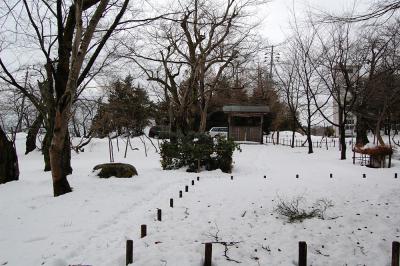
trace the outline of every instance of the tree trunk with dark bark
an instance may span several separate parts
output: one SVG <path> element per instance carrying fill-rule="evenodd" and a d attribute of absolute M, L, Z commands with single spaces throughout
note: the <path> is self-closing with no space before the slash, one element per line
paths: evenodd
<path fill-rule="evenodd" d="M 363 146 L 370 142 L 369 141 L 367 135 L 367 130 L 368 128 L 364 118 L 360 115 L 357 116 L 356 127 L 356 145 L 359 146 Z"/>
<path fill-rule="evenodd" d="M 295 144 L 294 145 L 295 141 L 296 126 L 297 124 L 296 119 L 293 117 L 295 117 L 293 113 L 292 116 L 293 116 L 292 127 L 292 136 L 291 147 L 294 148 Z"/>
<path fill-rule="evenodd" d="M 41 126 L 43 122 L 43 116 L 40 114 L 39 114 L 32 125 L 29 128 L 26 140 L 26 149 L 25 154 L 27 154 L 32 151 L 36 149 L 36 143 L 37 135 Z"/>
<path fill-rule="evenodd" d="M 55 125 L 52 138 L 49 152 L 53 183 L 53 188 L 54 196 L 59 196 L 68 193 L 72 191 L 67 179 L 67 175 L 70 174 L 71 170 L 67 163 L 70 159 L 69 153 L 66 150 L 66 146 L 69 146 L 69 136 L 65 135 L 68 133 L 67 126 L 68 128 L 67 112 L 65 111 L 63 112 L 57 111 L 55 121 Z"/>
<path fill-rule="evenodd" d="M 313 152 L 313 145 L 311 135 L 311 123 L 312 122 L 308 121 L 307 126 L 307 134 L 308 150 L 308 154 L 314 153 Z"/>
<path fill-rule="evenodd" d="M 4 131 L 0 127 L 0 184 L 12 181 L 18 180 L 19 176 L 19 172 L 18 159 L 16 151 L 12 142 L 8 140 L 6 135 Z"/>
<path fill-rule="evenodd" d="M 340 144 L 341 150 L 340 148 L 341 154 L 340 160 L 346 160 L 346 145 L 345 130 L 345 126 L 343 122 L 339 127 L 340 140 Z"/>
<path fill-rule="evenodd" d="M 46 133 L 42 143 L 42 152 L 45 166 L 44 167 L 44 171 L 51 171 L 50 156 L 49 151 L 51 144 L 52 134 L 52 130 L 50 130 L 46 128 Z"/>

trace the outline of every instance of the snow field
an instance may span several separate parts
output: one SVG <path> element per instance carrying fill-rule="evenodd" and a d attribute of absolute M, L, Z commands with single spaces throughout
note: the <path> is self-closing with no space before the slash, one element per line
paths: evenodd
<path fill-rule="evenodd" d="M 115 153 L 116 161 L 132 163 L 138 170 L 139 176 L 129 179 L 99 179 L 90 171 L 95 164 L 107 162 L 107 140 L 93 140 L 84 153 L 74 154 L 72 160 L 74 172 L 69 178 L 75 192 L 53 199 L 50 174 L 42 171 L 43 164 L 40 152 L 23 156 L 23 136 L 20 135 L 17 143 L 21 170 L 20 181 L 0 186 L 0 265 L 125 265 L 125 246 L 127 238 L 133 240 L 133 265 L 202 265 L 204 257 L 204 242 L 216 241 L 239 242 L 228 249 L 227 256 L 243 265 L 297 265 L 298 241 L 307 241 L 309 265 L 390 265 L 391 242 L 400 240 L 399 179 L 394 179 L 394 173 L 399 171 L 399 161 L 394 160 L 392 169 L 372 169 L 352 164 L 351 160 L 340 161 L 338 149 L 316 149 L 314 154 L 308 155 L 305 148 L 292 149 L 288 147 L 268 145 L 241 145 L 243 152 L 234 154 L 235 166 L 232 175 L 217 171 L 196 173 L 186 173 L 183 169 L 175 171 L 161 171 L 158 154 L 149 146 L 149 155 L 145 158 L 141 141 L 135 138 L 132 143 L 141 150 L 128 152 L 128 159 L 123 159 L 122 143 L 120 139 L 120 153 Z M 308 207 L 318 199 L 329 199 L 335 205 L 326 212 L 326 220 L 314 218 L 298 223 L 288 223 L 273 211 L 279 199 L 288 200 L 303 196 Z M 224 257 L 224 245 L 213 244 L 213 265 L 237 265 Z M 140 239 L 140 224 L 147 224 L 147 237 Z M 162 209 L 162 222 L 156 221 L 156 208 Z M 179 190 L 184 191 L 184 185 L 189 185 L 189 192 L 179 199 Z M 174 198 L 174 208 L 169 207 L 169 198 Z M 191 185 L 198 175 L 200 180 Z"/>

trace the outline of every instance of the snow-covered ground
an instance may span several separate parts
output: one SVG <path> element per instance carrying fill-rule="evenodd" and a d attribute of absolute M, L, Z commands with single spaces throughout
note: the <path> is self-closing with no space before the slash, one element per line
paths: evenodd
<path fill-rule="evenodd" d="M 227 256 L 246 265 L 297 265 L 298 241 L 307 241 L 309 265 L 390 265 L 391 255 L 391 241 L 400 241 L 400 179 L 395 179 L 393 174 L 400 171 L 400 161 L 394 160 L 391 169 L 373 169 L 358 165 L 353 165 L 351 159 L 340 161 L 338 149 L 316 149 L 314 154 L 308 155 L 306 147 L 293 149 L 284 146 L 262 145 L 241 145 L 243 151 L 234 153 L 235 166 L 232 175 L 217 171 L 196 173 L 186 173 L 184 169 L 173 171 L 162 171 L 159 156 L 150 144 L 147 158 L 144 153 L 142 143 L 137 137 L 131 141 L 140 151 L 128 151 L 128 159 L 124 159 L 121 139 L 121 152 L 115 154 L 116 161 L 131 163 L 138 169 L 139 176 L 129 179 L 99 179 L 91 171 L 94 165 L 108 161 L 107 141 L 95 139 L 86 147 L 85 152 L 73 155 L 72 161 L 74 173 L 68 178 L 75 191 L 53 199 L 50 173 L 44 173 L 41 153 L 37 151 L 24 156 L 24 135 L 19 135 L 17 142 L 21 173 L 19 181 L 0 185 L 0 265 L 125 265 L 125 246 L 127 238 L 133 240 L 134 265 L 145 266 L 158 265 L 181 266 L 202 265 L 204 257 L 204 242 L 220 241 L 239 242 L 228 249 Z M 305 200 L 304 204 L 312 205 L 318 199 L 331 200 L 334 206 L 326 211 L 325 220 L 315 218 L 296 223 L 289 223 L 273 211 L 280 200 L 288 200 L 302 196 Z M 226 261 L 223 245 L 213 244 L 213 265 L 237 265 L 232 261 Z M 147 224 L 148 236 L 140 239 L 140 224 Z M 184 190 L 184 185 L 189 185 L 189 192 L 178 198 L 179 190 Z M 157 208 L 162 209 L 162 222 L 156 221 Z M 174 198 L 174 208 L 169 207 L 169 198 Z M 190 184 L 199 175 L 200 181 Z"/>

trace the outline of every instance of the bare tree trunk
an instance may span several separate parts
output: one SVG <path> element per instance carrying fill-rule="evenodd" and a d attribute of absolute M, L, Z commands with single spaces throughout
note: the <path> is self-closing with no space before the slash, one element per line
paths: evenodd
<path fill-rule="evenodd" d="M 42 152 L 45 166 L 44 167 L 44 171 L 51 171 L 50 156 L 49 152 L 51 144 L 52 134 L 52 130 L 49 130 L 47 127 L 46 129 L 46 133 L 42 143 Z"/>
<path fill-rule="evenodd" d="M 200 117 L 201 117 L 200 121 L 200 125 L 199 132 L 204 133 L 206 129 L 207 117 L 207 110 L 202 110 Z"/>
<path fill-rule="evenodd" d="M 363 116 L 361 115 L 357 115 L 356 128 L 356 145 L 359 146 L 363 146 L 370 142 L 369 141 L 367 135 L 367 125 Z"/>
<path fill-rule="evenodd" d="M 34 122 L 30 127 L 27 135 L 26 142 L 26 149 L 25 154 L 27 154 L 32 151 L 36 149 L 36 141 L 38 132 L 43 122 L 43 117 L 40 113 L 36 118 Z"/>
<path fill-rule="evenodd" d="M 346 160 L 346 144 L 345 131 L 345 127 L 344 123 L 340 123 L 339 129 L 340 139 L 340 144 L 341 150 L 340 148 L 341 154 L 340 160 Z"/>
<path fill-rule="evenodd" d="M 16 151 L 13 143 L 7 139 L 5 132 L 4 132 L 0 126 L 0 185 L 7 182 L 14 181 L 19 179 L 19 172 L 18 159 Z"/>
<path fill-rule="evenodd" d="M 69 108 L 62 110 L 57 110 L 55 120 L 55 124 L 53 132 L 53 135 L 49 152 L 53 183 L 53 188 L 54 196 L 59 196 L 67 193 L 72 191 L 67 179 L 67 175 L 69 174 L 70 170 L 68 166 L 67 162 L 70 158 L 66 149 L 69 144 L 69 136 L 67 136 L 68 130 L 68 114 Z"/>
<path fill-rule="evenodd" d="M 380 132 L 382 120 L 382 116 L 380 116 L 377 121 L 375 129 L 375 134 L 377 142 L 377 144 L 381 145 L 385 145 L 385 144 L 382 137 Z"/>
<path fill-rule="evenodd" d="M 295 117 L 295 115 L 293 112 L 292 115 L 293 119 L 292 124 L 292 141 L 291 146 L 293 149 L 295 145 L 294 141 L 295 143 L 295 137 L 296 129 L 297 121 Z"/>
<path fill-rule="evenodd" d="M 311 135 L 311 123 L 312 122 L 308 121 L 307 126 L 307 134 L 308 150 L 308 154 L 314 153 L 313 152 L 313 147 Z"/>
<path fill-rule="evenodd" d="M 53 129 L 50 129 L 46 128 L 46 132 L 42 145 L 42 151 L 44 158 L 45 168 L 44 166 L 44 171 L 51 171 L 50 152 L 51 145 L 53 136 Z M 68 129 L 65 138 L 63 150 L 65 153 L 64 159 L 62 164 L 64 167 L 65 171 L 67 175 L 72 173 L 71 158 L 71 151 L 69 135 Z"/>

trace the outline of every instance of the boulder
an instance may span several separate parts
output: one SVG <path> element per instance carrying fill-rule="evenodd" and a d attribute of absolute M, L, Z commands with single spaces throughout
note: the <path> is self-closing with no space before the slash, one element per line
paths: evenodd
<path fill-rule="evenodd" d="M 121 163 L 105 163 L 107 164 L 102 164 L 96 165 L 93 169 L 93 171 L 101 169 L 101 171 L 97 175 L 101 178 L 108 178 L 113 176 L 119 178 L 129 178 L 135 175 L 138 175 L 137 171 L 135 167 L 129 164 Z"/>

